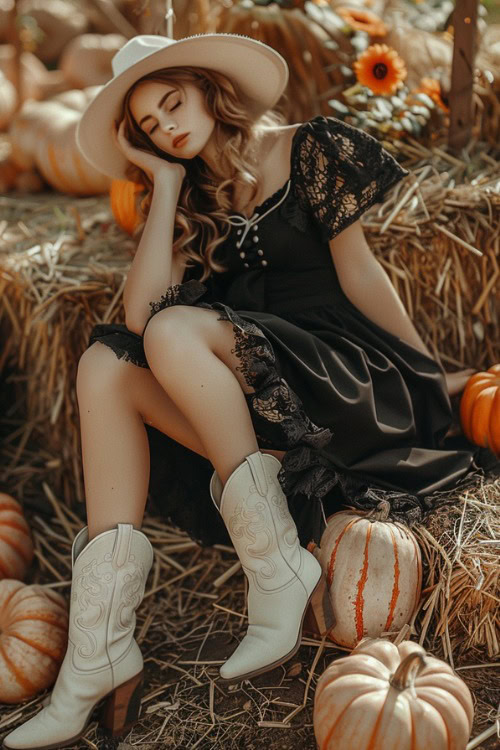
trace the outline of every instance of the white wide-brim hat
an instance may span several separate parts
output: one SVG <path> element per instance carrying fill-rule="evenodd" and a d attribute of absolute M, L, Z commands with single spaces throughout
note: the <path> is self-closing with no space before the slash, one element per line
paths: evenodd
<path fill-rule="evenodd" d="M 251 118 L 257 118 L 276 104 L 286 87 L 288 80 L 288 66 L 284 58 L 270 46 L 246 36 L 226 33 L 206 33 L 175 40 L 161 35 L 138 35 L 130 39 L 112 58 L 113 77 L 98 93 L 83 112 L 76 131 L 77 146 L 89 162 L 99 171 L 113 178 L 126 179 L 125 170 L 129 162 L 117 145 L 113 131 L 114 122 L 120 117 L 124 97 L 131 85 L 146 74 L 164 68 L 182 66 L 204 67 L 224 74 L 236 85 Z"/>

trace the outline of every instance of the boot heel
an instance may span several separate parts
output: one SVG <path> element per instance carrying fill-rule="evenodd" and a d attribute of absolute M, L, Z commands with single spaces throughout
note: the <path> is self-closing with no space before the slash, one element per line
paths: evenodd
<path fill-rule="evenodd" d="M 118 737 L 128 732 L 139 717 L 144 677 L 144 672 L 142 671 L 126 682 L 116 688 L 108 697 L 103 707 L 100 719 L 100 724 L 105 734 L 112 737 Z"/>
<path fill-rule="evenodd" d="M 330 631 L 335 625 L 335 619 L 328 591 L 326 577 L 323 573 L 311 597 L 306 613 L 304 621 L 304 631 L 316 637 L 322 637 Z"/>

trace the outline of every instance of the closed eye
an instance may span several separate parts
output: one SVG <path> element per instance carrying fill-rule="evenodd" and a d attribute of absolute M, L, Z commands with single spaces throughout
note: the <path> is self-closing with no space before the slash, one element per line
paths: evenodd
<path fill-rule="evenodd" d="M 171 112 L 175 110 L 180 104 L 181 102 L 179 101 L 174 105 L 170 111 Z M 159 125 L 156 125 L 150 130 L 149 135 L 151 135 L 158 126 Z"/>

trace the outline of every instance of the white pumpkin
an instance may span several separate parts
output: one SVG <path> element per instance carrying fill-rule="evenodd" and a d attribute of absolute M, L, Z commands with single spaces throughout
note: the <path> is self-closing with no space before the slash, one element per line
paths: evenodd
<path fill-rule="evenodd" d="M 426 654 L 420 645 L 406 640 L 397 646 L 385 639 L 366 638 L 347 656 L 334 660 L 319 678 L 315 693 L 313 724 L 319 750 L 411 750 L 465 750 L 473 722 L 473 703 L 470 691 L 465 683 L 446 662 Z"/>
<path fill-rule="evenodd" d="M 59 62 L 59 67 L 71 87 L 80 88 L 97 85 L 103 85 L 113 77 L 111 61 L 118 50 L 126 43 L 127 39 L 120 34 L 82 34 L 75 38 L 65 47 Z"/>

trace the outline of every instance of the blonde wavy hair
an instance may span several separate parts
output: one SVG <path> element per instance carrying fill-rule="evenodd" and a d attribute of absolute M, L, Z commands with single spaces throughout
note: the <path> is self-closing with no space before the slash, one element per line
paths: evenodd
<path fill-rule="evenodd" d="M 215 250 L 229 235 L 231 227 L 227 219 L 233 209 L 236 187 L 240 185 L 250 185 L 252 189 L 250 201 L 255 197 L 259 185 L 257 172 L 249 157 L 249 146 L 260 143 L 266 129 L 287 124 L 283 114 L 270 110 L 257 119 L 252 119 L 232 81 L 223 74 L 206 68 L 184 66 L 161 69 L 142 77 L 131 86 L 124 98 L 121 119 L 125 119 L 125 135 L 132 145 L 172 162 L 182 163 L 186 171 L 177 203 L 173 237 L 173 250 L 185 258 L 188 268 L 200 263 L 203 267 L 200 282 L 209 277 L 212 271 L 223 272 L 227 268 L 213 258 Z M 220 159 L 218 163 L 219 173 L 214 175 L 199 155 L 191 159 L 178 158 L 159 149 L 137 124 L 130 110 L 130 97 L 137 86 L 144 81 L 155 81 L 183 88 L 183 84 L 189 82 L 203 92 L 206 110 L 215 119 L 214 140 Z M 135 238 L 142 233 L 152 200 L 153 184 L 144 171 L 136 165 L 130 164 L 125 172 L 129 180 L 145 185 L 146 191 L 137 208 L 141 220 L 134 233 Z"/>

